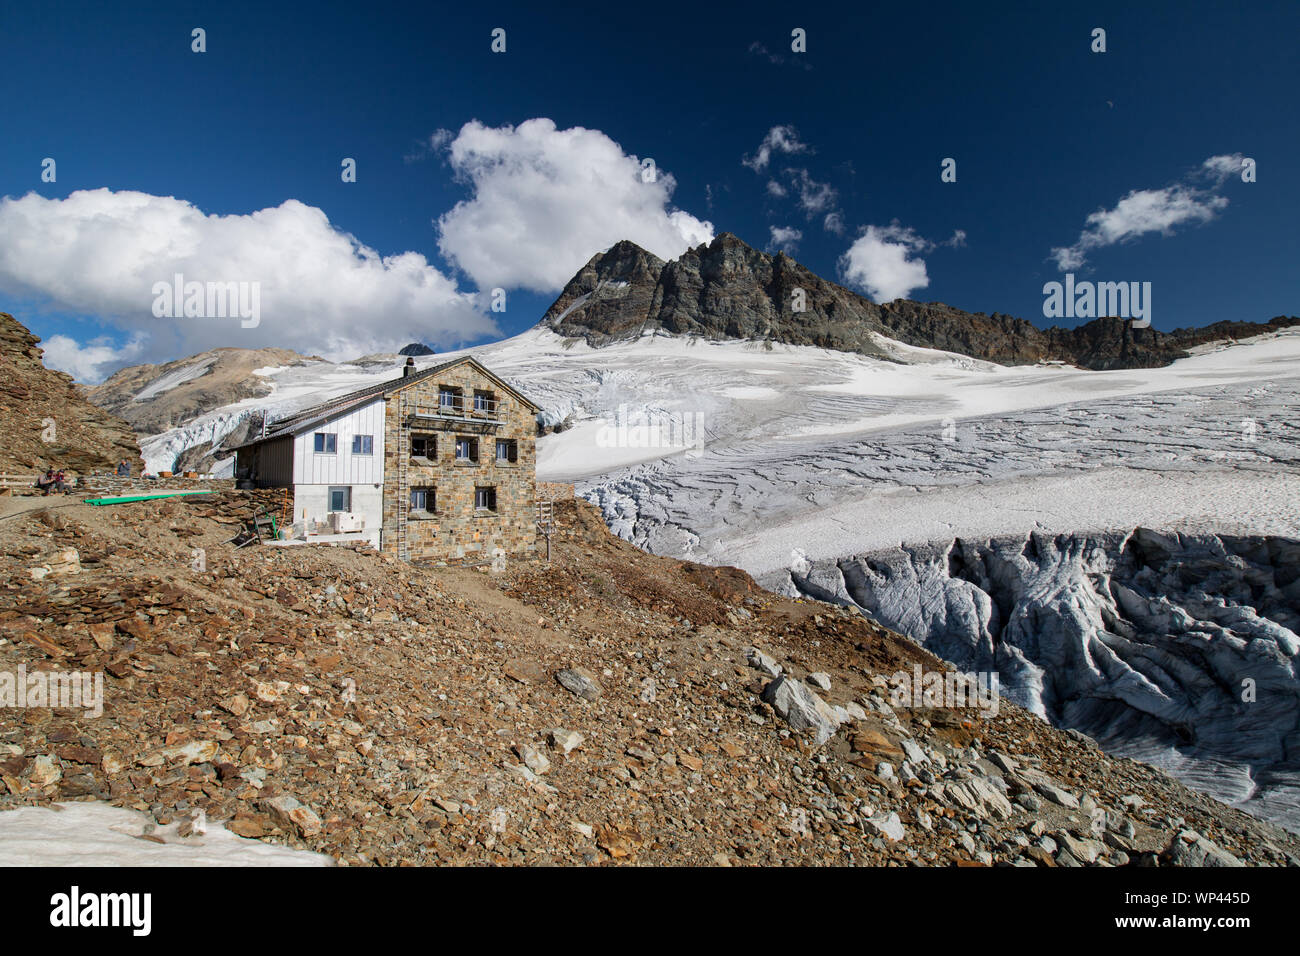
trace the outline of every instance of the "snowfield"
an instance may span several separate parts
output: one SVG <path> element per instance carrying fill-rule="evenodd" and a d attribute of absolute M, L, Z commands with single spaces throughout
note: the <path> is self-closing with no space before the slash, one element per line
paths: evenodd
<path fill-rule="evenodd" d="M 599 350 L 535 329 L 469 352 L 544 407 L 540 422 L 563 429 L 538 440 L 538 479 L 575 482 L 579 493 L 600 507 L 613 531 L 655 553 L 744 568 L 768 588 L 852 603 L 963 666 L 999 667 L 1006 695 L 1054 721 L 1093 734 L 1110 746 L 1166 767 L 1193 786 L 1300 829 L 1300 680 L 1297 676 L 1298 553 L 1286 543 L 1300 538 L 1300 425 L 1300 329 L 1205 348 L 1167 368 L 1098 372 L 1057 365 L 1003 367 L 952 354 L 885 343 L 898 364 L 814 348 L 650 335 Z M 144 443 L 151 467 L 164 467 L 181 448 L 220 437 L 252 409 L 269 405 L 278 415 L 400 373 L 396 356 L 391 367 L 320 366 L 264 371 L 275 391 L 267 398 L 223 409 Z M 1248 656 L 1267 675 L 1267 707 L 1236 699 Z M 1132 548 L 1149 531 L 1172 541 L 1159 561 Z M 1172 574 L 1184 557 L 1217 578 L 1200 583 Z M 970 567 L 993 561 L 999 574 L 963 574 L 950 556 L 969 553 Z M 1199 700 L 1197 687 L 1231 690 Z M 421 367 L 448 359 L 453 353 L 416 360 Z"/>

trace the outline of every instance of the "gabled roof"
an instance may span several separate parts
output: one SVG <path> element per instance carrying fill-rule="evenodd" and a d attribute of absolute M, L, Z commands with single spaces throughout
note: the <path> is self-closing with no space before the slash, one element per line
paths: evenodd
<path fill-rule="evenodd" d="M 409 386 L 464 363 L 470 363 L 483 375 L 535 412 L 540 410 L 539 406 L 493 373 L 471 356 L 462 357 L 438 364 L 417 372 L 379 383 L 348 393 L 298 412 L 288 418 L 276 422 L 265 434 L 235 447 L 242 448 L 289 436 L 295 436 L 350 412 L 373 401 L 386 398 Z"/>

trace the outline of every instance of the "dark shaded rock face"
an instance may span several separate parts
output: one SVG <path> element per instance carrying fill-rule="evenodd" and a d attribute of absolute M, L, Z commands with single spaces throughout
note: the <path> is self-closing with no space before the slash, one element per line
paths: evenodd
<path fill-rule="evenodd" d="M 404 356 L 423 356 L 435 354 L 435 350 L 433 348 L 421 343 L 411 343 L 399 350 L 398 354 Z"/>
<path fill-rule="evenodd" d="M 638 335 L 649 318 L 658 281 L 665 265 L 664 261 L 629 241 L 621 241 L 605 252 L 596 255 L 569 282 L 543 318 L 562 334 L 586 338 L 590 344 L 597 346 Z"/>
<path fill-rule="evenodd" d="M 1023 319 L 1003 314 L 970 313 L 942 304 L 902 300 L 880 305 L 813 273 L 783 253 L 772 256 L 752 248 L 735 236 L 725 233 L 667 263 L 626 239 L 592 258 L 571 280 L 541 321 L 561 335 L 580 338 L 597 347 L 655 330 L 714 339 L 754 339 L 843 350 L 878 357 L 888 356 L 877 335 L 910 345 L 959 353 L 1011 366 L 1053 359 L 1092 369 L 1158 367 L 1187 355 L 1186 349 L 1205 342 L 1256 335 L 1300 322 L 1300 318 L 1279 316 L 1268 323 L 1223 322 L 1200 329 L 1185 329 L 1170 333 L 1137 328 L 1123 318 L 1100 318 L 1073 329 L 1041 329 Z M 798 290 L 802 292 L 802 311 L 795 311 Z"/>

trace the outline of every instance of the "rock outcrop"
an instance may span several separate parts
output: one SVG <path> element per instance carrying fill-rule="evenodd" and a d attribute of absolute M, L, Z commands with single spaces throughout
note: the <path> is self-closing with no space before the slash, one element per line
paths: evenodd
<path fill-rule="evenodd" d="M 0 420 L 5 424 L 0 442 L 0 472 L 11 474 L 34 474 L 52 466 L 80 474 L 113 468 L 123 458 L 130 460 L 137 474 L 142 466 L 139 447 L 129 424 L 108 411 L 91 404 L 69 375 L 45 368 L 39 339 L 9 314 L 0 312 L 0 354 L 5 368 L 0 378 Z"/>
<path fill-rule="evenodd" d="M 399 350 L 397 354 L 403 356 L 413 356 L 417 357 L 435 354 L 435 349 L 422 343 L 410 343 Z"/>
<path fill-rule="evenodd" d="M 754 249 L 729 232 L 688 251 L 668 263 L 627 240 L 594 257 L 573 277 L 541 321 L 560 335 L 581 338 L 596 347 L 655 331 L 717 339 L 752 339 L 849 351 L 881 358 L 897 358 L 885 337 L 910 345 L 954 352 L 1010 366 L 1056 360 L 1092 369 L 1159 367 L 1186 356 L 1188 348 L 1208 342 L 1253 336 L 1300 323 L 1300 317 L 1277 317 L 1268 323 L 1222 322 L 1208 327 L 1165 333 L 1152 328 L 1141 329 L 1122 318 L 1099 318 L 1076 328 L 1043 330 L 1025 320 L 1004 314 L 969 313 L 941 303 L 901 300 L 877 304 L 837 284 L 821 278 L 785 254 L 770 255 Z"/>

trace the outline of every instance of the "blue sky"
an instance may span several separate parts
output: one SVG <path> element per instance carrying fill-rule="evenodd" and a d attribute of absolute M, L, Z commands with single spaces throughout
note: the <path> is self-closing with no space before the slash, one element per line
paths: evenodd
<path fill-rule="evenodd" d="M 513 334 L 533 324 L 585 259 L 625 236 L 667 256 L 725 230 L 760 248 L 786 248 L 809 268 L 878 299 L 900 296 L 1022 316 L 1045 326 L 1042 285 L 1072 270 L 1080 279 L 1150 281 L 1157 329 L 1297 313 L 1297 183 L 1300 4 L 1162 4 L 766 4 L 600 5 L 585 9 L 514 5 L 172 3 L 10 5 L 0 17 L 5 146 L 0 156 L 0 304 L 48 341 L 48 360 L 90 381 L 123 364 L 172 359 L 218 345 L 279 345 L 339 358 L 420 338 L 442 348 Z M 187 280 L 261 283 L 258 320 L 154 315 L 155 284 L 180 270 Z M 957 182 L 940 182 L 940 162 L 956 159 Z M 657 167 L 653 183 L 634 175 L 647 156 Z M 792 29 L 806 30 L 806 53 L 791 52 Z M 1256 160 L 1256 182 L 1240 180 L 1242 158 Z M 491 288 L 505 290 L 505 312 L 490 311 Z M 343 158 L 356 159 L 356 182 L 340 179 Z M 1106 29 L 1106 53 L 1091 52 L 1095 27 Z M 506 52 L 490 50 L 495 27 L 506 29 Z M 192 52 L 193 28 L 205 30 L 206 52 Z M 56 181 L 42 182 L 43 159 L 55 160 Z"/>

